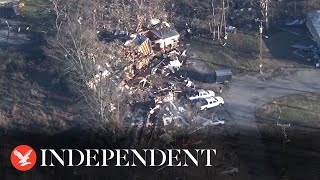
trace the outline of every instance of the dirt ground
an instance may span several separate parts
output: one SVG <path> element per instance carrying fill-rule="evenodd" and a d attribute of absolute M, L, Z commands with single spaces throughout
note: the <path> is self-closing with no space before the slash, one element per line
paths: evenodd
<path fill-rule="evenodd" d="M 24 14 L 7 19 L 1 16 L 1 25 L 7 20 L 11 28 L 9 35 L 7 26 L 1 26 L 0 33 L 0 97 L 1 101 L 0 106 L 0 130 L 8 134 L 30 133 L 55 134 L 69 129 L 80 124 L 82 122 L 76 121 L 79 117 L 79 113 L 75 112 L 74 101 L 71 94 L 68 94 L 64 85 L 59 82 L 59 76 L 52 71 L 50 62 L 46 60 L 41 49 L 42 44 L 41 35 L 27 19 Z M 37 17 L 41 19 L 41 17 L 38 13 Z M 18 30 L 20 27 L 20 33 Z"/>
<path fill-rule="evenodd" d="M 0 88 L 1 86 L 0 95 L 1 101 L 0 106 L 2 119 L 1 120 L 1 126 L 0 128 L 8 132 L 34 132 L 48 134 L 54 134 L 65 130 L 71 127 L 74 122 L 75 124 L 75 119 L 79 118 L 72 109 L 72 102 L 69 98 L 58 93 L 57 88 L 53 82 L 54 78 L 49 72 L 39 65 L 34 62 L 34 60 L 21 56 L 17 58 L 5 65 L 7 67 L 0 72 Z"/>

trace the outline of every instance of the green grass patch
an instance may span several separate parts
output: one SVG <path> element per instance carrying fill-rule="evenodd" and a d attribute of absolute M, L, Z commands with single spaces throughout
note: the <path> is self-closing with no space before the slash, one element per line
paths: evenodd
<path fill-rule="evenodd" d="M 239 49 L 248 51 L 259 52 L 260 42 L 259 37 L 254 35 L 248 34 L 238 33 L 234 34 L 232 33 L 228 35 L 227 46 L 228 47 L 232 49 Z M 263 42 L 263 50 L 266 48 Z"/>
<path fill-rule="evenodd" d="M 203 42 L 196 40 L 192 40 L 190 43 L 192 48 L 200 59 L 204 60 L 206 63 L 207 61 L 211 68 L 218 68 L 222 66 L 231 68 L 247 70 L 256 70 L 259 62 L 254 55 L 246 53 L 243 55 L 239 55 L 239 53 L 230 49 L 227 47 L 223 47 L 216 42 L 208 43 L 208 41 L 205 45 Z"/>
<path fill-rule="evenodd" d="M 260 109 L 259 109 L 257 113 L 260 118 L 265 119 L 278 119 L 279 117 L 279 122 L 284 123 L 289 123 L 293 125 L 301 126 L 306 127 L 320 128 L 320 113 L 318 112 L 320 109 L 320 95 L 316 94 L 298 94 L 296 95 L 286 96 L 275 99 L 273 102 L 267 104 Z"/>
<path fill-rule="evenodd" d="M 289 179 L 312 179 L 315 177 L 320 177 L 319 167 L 320 153 L 319 154 L 320 143 L 318 140 L 320 137 L 320 115 L 318 112 L 320 109 L 320 94 L 296 94 L 277 98 L 258 109 L 256 113 L 256 120 L 261 134 L 267 149 L 267 152 L 270 152 L 270 160 L 275 168 L 282 171 L 277 172 L 283 177 L 287 177 Z M 281 124 L 290 124 L 290 126 L 286 127 L 284 132 L 281 126 L 277 125 L 277 122 Z M 284 139 L 289 140 L 284 143 Z M 286 133 L 287 138 L 284 137 Z"/>
<path fill-rule="evenodd" d="M 51 2 L 46 0 L 30 0 L 32 1 L 28 1 L 22 2 L 26 5 L 22 7 L 17 7 L 18 13 L 22 16 L 24 24 L 25 23 L 33 26 L 31 30 L 34 31 L 43 32 L 47 32 L 51 30 L 52 28 L 52 24 L 54 19 L 54 15 L 52 11 L 51 12 L 52 7 Z"/>

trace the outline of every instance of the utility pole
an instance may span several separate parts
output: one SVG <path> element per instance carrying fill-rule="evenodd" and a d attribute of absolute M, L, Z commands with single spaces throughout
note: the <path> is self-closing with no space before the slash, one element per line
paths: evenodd
<path fill-rule="evenodd" d="M 259 70 L 260 74 L 263 74 L 262 69 L 262 44 L 263 46 L 262 41 L 262 37 L 263 27 L 262 22 L 260 22 L 259 31 L 259 38 L 260 44 L 259 42 L 260 46 L 259 44 L 260 54 L 259 52 L 260 56 L 259 54 L 260 61 Z"/>
<path fill-rule="evenodd" d="M 287 128 L 291 126 L 290 124 L 283 124 L 279 123 L 279 119 L 280 121 L 282 111 L 280 106 L 276 103 L 278 102 L 273 102 L 274 106 L 274 112 L 276 112 L 278 108 L 279 114 L 278 118 L 277 116 L 276 125 L 280 127 L 281 127 L 281 128 L 283 135 L 283 140 L 282 144 L 283 152 L 285 152 L 285 144 L 291 141 L 289 140 L 291 139 L 289 139 L 286 131 L 286 127 Z"/>
<path fill-rule="evenodd" d="M 260 43 L 259 47 L 260 51 L 259 56 L 260 61 L 259 68 L 259 73 L 262 74 L 263 74 L 262 67 L 262 62 L 263 60 L 262 55 L 263 49 L 262 51 L 263 46 L 262 48 L 263 45 L 262 40 L 263 26 L 263 22 L 266 22 L 266 20 L 260 20 L 259 18 L 254 20 L 257 22 L 260 22 L 259 29 L 259 41 L 260 41 L 259 45 Z"/>

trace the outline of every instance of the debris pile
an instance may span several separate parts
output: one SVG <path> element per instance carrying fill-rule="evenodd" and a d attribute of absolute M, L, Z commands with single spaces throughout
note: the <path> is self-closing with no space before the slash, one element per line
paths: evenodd
<path fill-rule="evenodd" d="M 169 23 L 163 22 L 157 19 L 153 19 L 148 26 L 131 35 L 128 34 L 128 39 L 123 41 L 121 50 L 123 59 L 124 66 L 118 70 L 113 69 L 107 64 L 103 67 L 96 67 L 97 73 L 90 80 L 86 81 L 87 86 L 96 92 L 96 85 L 106 78 L 116 77 L 114 81 L 120 91 L 124 92 L 128 95 L 127 100 L 130 107 L 130 111 L 125 122 L 139 128 L 158 127 L 181 127 L 186 128 L 199 126 L 204 127 L 210 125 L 215 125 L 224 124 L 224 121 L 214 121 L 200 122 L 193 117 L 201 110 L 205 110 L 225 103 L 218 99 L 222 97 L 214 97 L 215 93 L 210 90 L 196 89 L 197 83 L 192 81 L 179 72 L 182 68 L 187 67 L 190 61 L 187 50 L 179 41 L 180 35 Z M 192 101 L 202 99 L 205 104 L 199 107 L 199 101 Z M 114 105 L 110 108 L 114 111 Z M 100 32 L 98 34 L 109 34 Z M 191 97 L 198 93 L 194 98 Z"/>

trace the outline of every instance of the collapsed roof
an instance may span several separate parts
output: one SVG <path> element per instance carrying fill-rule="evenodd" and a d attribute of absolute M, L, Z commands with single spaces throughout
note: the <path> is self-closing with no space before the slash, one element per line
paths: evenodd
<path fill-rule="evenodd" d="M 320 10 L 315 10 L 317 11 L 312 11 L 307 14 L 307 20 L 306 24 L 311 34 L 315 39 L 315 40 L 320 48 Z"/>
<path fill-rule="evenodd" d="M 173 28 L 161 28 L 163 29 L 155 30 L 151 30 L 153 34 L 154 34 L 158 37 L 162 39 L 164 39 L 175 36 L 179 36 L 179 33 Z"/>
<path fill-rule="evenodd" d="M 147 37 L 139 34 L 138 33 L 134 39 L 133 38 L 133 43 L 138 46 L 140 46 L 144 41 L 148 39 Z"/>

